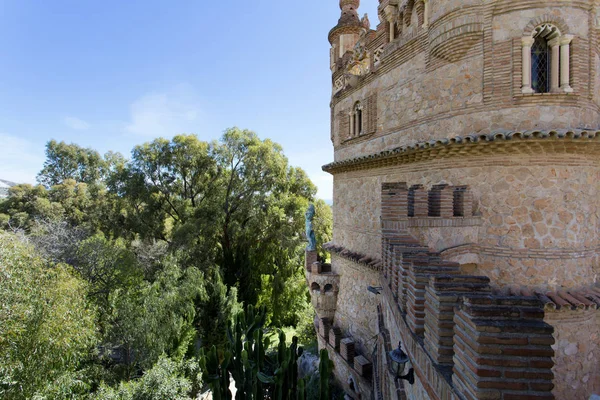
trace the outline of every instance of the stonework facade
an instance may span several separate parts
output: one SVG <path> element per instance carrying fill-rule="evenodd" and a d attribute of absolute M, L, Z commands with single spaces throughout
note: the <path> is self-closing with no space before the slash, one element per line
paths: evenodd
<path fill-rule="evenodd" d="M 600 194 L 600 0 L 379 0 L 379 24 L 372 30 L 368 18 L 358 18 L 359 0 L 340 0 L 341 18 L 328 37 L 332 47 L 330 65 L 332 73 L 331 134 L 335 161 L 322 168 L 334 176 L 334 236 L 326 248 L 332 253 L 331 264 L 313 264 L 314 254 L 307 254 L 307 276 L 318 317 L 316 323 L 321 347 L 328 347 L 336 364 L 336 374 L 350 398 L 449 399 L 584 399 L 600 392 L 600 213 L 597 199 Z M 414 384 L 393 378 L 388 354 L 401 342 L 416 376 Z"/>

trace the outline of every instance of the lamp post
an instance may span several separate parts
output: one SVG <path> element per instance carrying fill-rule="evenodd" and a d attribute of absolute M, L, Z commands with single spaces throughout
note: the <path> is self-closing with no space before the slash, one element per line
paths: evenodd
<path fill-rule="evenodd" d="M 401 342 L 399 342 L 398 348 L 389 352 L 391 373 L 392 373 L 396 381 L 400 379 L 408 381 L 409 384 L 414 384 L 414 370 L 412 367 L 406 375 L 402 375 L 406 365 L 410 360 L 406 354 L 401 348 Z"/>

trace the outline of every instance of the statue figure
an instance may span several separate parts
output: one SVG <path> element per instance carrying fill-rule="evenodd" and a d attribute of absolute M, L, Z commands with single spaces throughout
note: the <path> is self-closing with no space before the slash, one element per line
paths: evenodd
<path fill-rule="evenodd" d="M 359 36 L 359 39 L 355 45 L 353 51 L 353 62 L 359 62 L 363 60 L 367 57 L 366 47 L 367 43 L 367 33 L 368 33 L 366 29 L 361 29 Z"/>
<path fill-rule="evenodd" d="M 368 31 L 370 30 L 370 23 L 367 12 L 366 12 L 361 20 L 361 23 L 364 28 Z"/>
<path fill-rule="evenodd" d="M 367 49 L 368 32 L 366 29 L 362 28 L 359 35 L 359 38 L 355 45 L 353 50 L 353 54 L 352 58 L 346 67 L 347 72 L 352 75 L 360 76 L 364 75 L 368 73 L 370 68 L 370 58 Z"/>
<path fill-rule="evenodd" d="M 306 210 L 305 216 L 306 236 L 308 240 L 308 244 L 306 250 L 309 251 L 316 251 L 316 240 L 315 233 L 313 229 L 313 220 L 315 213 L 315 208 L 313 204 L 310 204 L 307 211 Z"/>

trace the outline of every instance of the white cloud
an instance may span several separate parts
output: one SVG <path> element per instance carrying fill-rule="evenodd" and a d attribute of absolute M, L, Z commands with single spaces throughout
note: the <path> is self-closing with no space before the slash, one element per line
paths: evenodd
<path fill-rule="evenodd" d="M 201 108 L 197 97 L 188 85 L 180 85 L 168 91 L 150 93 L 142 96 L 133 102 L 130 107 L 131 115 L 131 120 L 126 127 L 126 131 L 134 134 L 152 137 L 171 137 L 177 134 L 186 133 L 191 133 L 197 130 L 201 114 Z"/>
<path fill-rule="evenodd" d="M 42 168 L 45 158 L 43 145 L 38 147 L 32 143 L 22 138 L 0 133 L 0 179 L 21 183 L 35 183 L 35 179 L 37 174 Z"/>
<path fill-rule="evenodd" d="M 74 117 L 65 117 L 64 119 L 64 123 L 69 127 L 72 129 L 77 130 L 86 130 L 90 128 L 90 124 L 78 118 Z"/>

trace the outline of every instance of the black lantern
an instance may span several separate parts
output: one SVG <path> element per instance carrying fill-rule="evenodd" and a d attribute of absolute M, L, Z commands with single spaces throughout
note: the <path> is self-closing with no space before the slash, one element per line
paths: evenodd
<path fill-rule="evenodd" d="M 403 372 L 407 363 L 410 361 L 408 357 L 401 348 L 401 342 L 400 342 L 397 349 L 389 352 L 390 362 L 391 360 L 390 367 L 391 371 L 395 378 L 396 381 L 400 379 L 408 381 L 409 384 L 414 384 L 414 369 L 410 368 L 409 372 L 405 375 L 401 375 Z"/>

